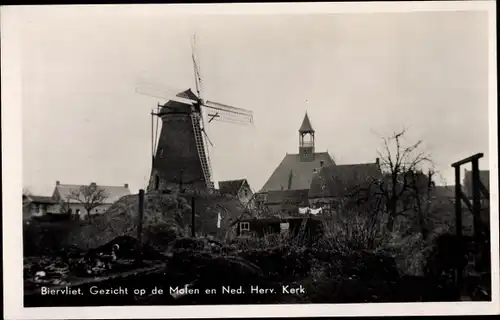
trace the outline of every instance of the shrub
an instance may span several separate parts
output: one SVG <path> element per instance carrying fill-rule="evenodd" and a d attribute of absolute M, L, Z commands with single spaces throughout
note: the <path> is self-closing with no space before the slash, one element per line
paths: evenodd
<path fill-rule="evenodd" d="M 324 232 L 322 237 L 319 241 L 318 246 L 325 249 L 339 251 L 366 250 L 375 250 L 385 246 L 391 241 L 393 234 L 385 232 L 381 225 L 377 214 L 370 215 L 370 214 L 353 211 L 340 212 L 336 217 L 335 220 L 325 221 L 323 225 Z"/>
<path fill-rule="evenodd" d="M 56 222 L 50 221 L 42 221 L 32 220 L 23 224 L 23 256 L 31 256 L 50 255 L 56 253 L 65 247 L 62 244 L 66 243 L 67 238 L 71 236 L 71 234 L 80 228 L 81 222 L 72 220 Z M 67 247 L 71 247 L 71 245 L 67 245 Z"/>

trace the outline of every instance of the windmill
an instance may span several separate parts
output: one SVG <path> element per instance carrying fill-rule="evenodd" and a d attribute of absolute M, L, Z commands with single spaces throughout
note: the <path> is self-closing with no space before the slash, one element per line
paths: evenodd
<path fill-rule="evenodd" d="M 214 189 L 214 183 L 209 148 L 213 145 L 206 131 L 207 125 L 213 121 L 247 125 L 253 125 L 253 112 L 248 110 L 209 100 L 204 99 L 201 77 L 195 53 L 196 41 L 196 36 L 193 36 L 192 47 L 192 58 L 196 89 L 196 94 L 189 89 L 182 91 L 165 88 L 150 84 L 142 84 L 136 87 L 136 92 L 145 95 L 167 100 L 163 105 L 158 104 L 156 110 L 152 110 L 152 171 L 148 191 L 158 190 L 167 188 L 171 185 L 178 185 L 182 188 L 191 186 L 196 189 L 203 188 Z M 158 117 L 163 121 L 160 135 L 158 137 Z M 156 116 L 156 127 L 154 122 Z"/>

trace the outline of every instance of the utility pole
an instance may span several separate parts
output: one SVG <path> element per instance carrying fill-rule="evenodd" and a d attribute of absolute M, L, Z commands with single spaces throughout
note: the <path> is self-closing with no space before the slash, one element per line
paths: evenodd
<path fill-rule="evenodd" d="M 192 209 L 192 213 L 191 230 L 191 235 L 194 239 L 196 237 L 195 228 L 195 214 L 196 210 L 195 209 L 196 199 L 195 195 L 193 195 L 191 205 Z"/>
<path fill-rule="evenodd" d="M 139 192 L 138 211 L 137 236 L 138 242 L 140 247 L 137 249 L 139 249 L 137 253 L 137 261 L 140 262 L 142 261 L 142 256 L 141 258 L 142 252 L 142 229 L 143 225 L 144 205 L 144 190 L 140 188 Z"/>

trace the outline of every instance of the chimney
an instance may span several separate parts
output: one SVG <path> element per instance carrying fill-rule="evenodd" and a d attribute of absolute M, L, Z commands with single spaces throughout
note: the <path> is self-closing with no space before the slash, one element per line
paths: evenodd
<path fill-rule="evenodd" d="M 320 167 L 323 167 L 324 163 L 324 161 L 322 160 L 320 160 Z"/>
<path fill-rule="evenodd" d="M 377 156 L 376 160 L 376 164 L 379 165 L 380 165 L 380 160 Z"/>
<path fill-rule="evenodd" d="M 60 185 L 60 181 L 56 181 L 56 186 Z"/>
<path fill-rule="evenodd" d="M 125 183 L 124 186 L 126 188 L 130 187 L 129 186 L 128 183 Z"/>

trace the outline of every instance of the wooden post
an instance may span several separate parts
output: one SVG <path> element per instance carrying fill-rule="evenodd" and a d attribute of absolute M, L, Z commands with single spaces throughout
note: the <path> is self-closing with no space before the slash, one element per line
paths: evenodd
<path fill-rule="evenodd" d="M 192 206 L 192 213 L 191 230 L 191 235 L 193 238 L 196 237 L 195 228 L 195 196 L 193 196 L 192 199 L 191 208 Z"/>
<path fill-rule="evenodd" d="M 462 212 L 461 203 L 462 199 L 461 194 L 462 193 L 461 189 L 460 174 L 460 165 L 455 166 L 455 207 L 456 229 L 456 234 L 459 246 L 458 251 L 459 258 L 463 256 L 462 247 Z M 457 267 L 456 272 L 456 283 L 457 287 L 461 288 L 463 277 L 463 269 L 460 263 Z"/>
<path fill-rule="evenodd" d="M 137 237 L 140 248 L 139 248 L 137 260 L 140 262 L 142 260 L 141 256 L 142 250 L 142 229 L 143 225 L 144 205 L 144 190 L 140 188 L 139 193 L 138 213 L 137 232 Z"/>
<path fill-rule="evenodd" d="M 472 162 L 472 193 L 473 201 L 472 205 L 474 230 L 474 238 L 477 244 L 481 238 L 482 234 L 481 224 L 480 220 L 481 208 L 480 196 L 481 198 L 480 189 L 480 183 L 479 170 L 478 159 L 474 159 Z"/>
<path fill-rule="evenodd" d="M 455 215 L 456 221 L 455 226 L 456 224 L 456 234 L 458 238 L 462 238 L 462 208 L 461 204 L 462 198 L 461 193 L 462 193 L 461 189 L 460 174 L 460 166 L 456 166 L 458 167 L 455 167 Z"/>
<path fill-rule="evenodd" d="M 155 153 L 154 146 L 155 142 L 154 131 L 154 114 L 152 110 L 151 115 L 151 146 L 152 154 L 151 152 L 152 157 L 151 162 L 152 160 L 152 169 L 154 166 L 154 158 L 155 156 L 154 151 Z"/>

